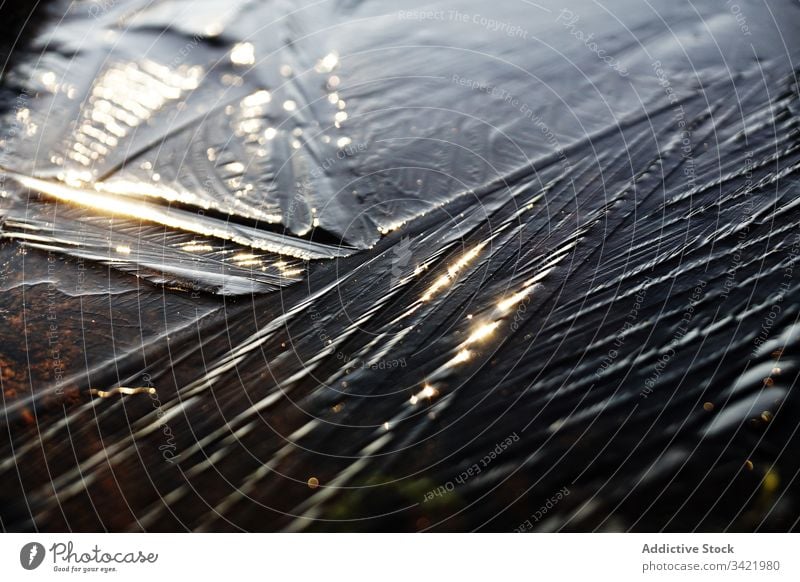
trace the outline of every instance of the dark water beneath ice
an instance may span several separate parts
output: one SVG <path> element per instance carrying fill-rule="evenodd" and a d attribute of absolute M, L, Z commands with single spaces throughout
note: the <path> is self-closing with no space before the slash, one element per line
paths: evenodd
<path fill-rule="evenodd" d="M 795 73 L 800 5 L 792 1 L 650 5 L 640 2 L 457 2 L 396 6 L 389 2 L 130 1 L 54 3 L 4 76 L 7 100 L 2 131 L 0 366 L 7 438 L 0 442 L 0 520 L 6 530 L 695 530 L 790 530 L 800 517 L 796 382 L 798 346 L 798 87 Z"/>

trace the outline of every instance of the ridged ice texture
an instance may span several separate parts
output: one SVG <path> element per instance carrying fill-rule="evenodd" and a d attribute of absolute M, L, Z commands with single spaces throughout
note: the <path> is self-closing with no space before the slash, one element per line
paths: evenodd
<path fill-rule="evenodd" d="M 21 255 L 5 246 L 8 274 L 27 264 L 31 279 L 7 283 L 9 307 L 26 312 L 28 329 L 46 328 L 49 300 L 57 294 L 61 337 L 87 337 L 91 345 L 64 353 L 66 371 L 58 384 L 46 364 L 29 369 L 31 378 L 3 380 L 13 389 L 1 422 L 15 428 L 2 450 L 2 524 L 8 529 L 223 530 L 511 530 L 590 530 L 793 529 L 800 515 L 797 449 L 798 280 L 798 88 L 794 70 L 800 9 L 795 2 L 745 3 L 749 36 L 722 2 L 653 7 L 639 2 L 561 5 L 463 1 L 423 20 L 386 3 L 246 4 L 210 38 L 201 17 L 173 28 L 171 17 L 145 10 L 123 34 L 117 9 L 91 22 L 79 12 L 50 34 L 57 43 L 16 70 L 19 84 L 34 86 L 47 70 L 75 85 L 75 97 L 36 98 L 21 122 L 32 137 L 18 142 L 5 164 L 22 178 L 7 178 L 3 235 L 34 247 Z M 87 165 L 67 157 L 82 142 L 66 120 L 86 115 L 79 105 L 113 67 L 157 67 L 181 76 L 147 121 L 129 127 L 114 148 Z M 84 275 L 87 290 L 108 277 L 109 292 L 73 297 L 70 275 L 84 257 L 175 286 L 190 262 L 179 251 L 184 244 L 208 245 L 198 270 L 208 289 L 233 294 L 279 288 L 277 292 L 231 301 L 136 285 L 124 274 L 92 265 Z M 104 212 L 68 205 L 69 190 L 111 195 L 196 216 L 195 231 L 168 224 L 116 216 L 106 230 L 140 252 L 127 263 L 103 247 Z M 259 237 L 232 239 L 239 227 L 263 232 L 264 248 L 279 236 L 285 249 L 262 248 L 268 270 L 249 278 L 223 252 L 256 253 Z M 115 32 L 104 45 L 81 50 L 77 31 L 89 25 Z M 143 394 L 93 399 L 90 389 L 154 386 L 158 399 Z M 46 361 L 47 349 L 33 340 L 26 353 L 9 356 L 12 361 Z M 538 522 L 531 517 L 565 486 L 571 492 Z M 503 34 L 474 15 L 520 26 L 526 34 Z M 618 68 L 599 57 L 575 32 L 592 37 Z M 284 260 L 299 284 L 287 286 L 276 263 Z M 60 265 L 57 277 L 41 266 L 46 259 Z M 42 119 L 53 108 L 65 125 Z M 512 434 L 512 444 L 482 464 Z"/>

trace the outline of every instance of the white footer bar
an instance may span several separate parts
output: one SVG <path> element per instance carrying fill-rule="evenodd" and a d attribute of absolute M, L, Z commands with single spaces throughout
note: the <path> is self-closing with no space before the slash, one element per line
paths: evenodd
<path fill-rule="evenodd" d="M 197 576 L 199 580 L 269 580 L 313 582 L 406 581 L 432 580 L 498 582 L 522 580 L 731 580 L 800 580 L 800 538 L 795 534 L 429 534 L 423 535 L 377 534 L 5 534 L 0 537 L 0 579 L 5 580 L 96 580 L 121 581 L 166 580 L 175 577 Z"/>

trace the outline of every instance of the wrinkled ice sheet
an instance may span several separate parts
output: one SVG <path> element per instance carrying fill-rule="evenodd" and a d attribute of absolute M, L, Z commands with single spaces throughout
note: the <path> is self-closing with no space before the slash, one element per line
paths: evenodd
<path fill-rule="evenodd" d="M 64 20 L 45 28 L 7 80 L 25 95 L 6 114 L 2 211 L 4 313 L 17 314 L 2 339 L 7 442 L 2 450 L 1 522 L 10 529 L 399 529 L 516 529 L 564 486 L 571 492 L 536 529 L 791 529 L 800 515 L 796 459 L 798 403 L 792 389 L 797 372 L 798 87 L 794 72 L 800 7 L 788 1 L 742 3 L 747 27 L 720 1 L 654 6 L 641 2 L 588 3 L 470 2 L 397 7 L 387 2 L 306 3 L 254 2 L 192 2 L 73 4 Z M 446 495 L 435 494 L 513 434 L 516 444 Z M 44 334 L 53 312 L 62 349 L 56 365 Z M 154 393 L 94 397 L 121 387 L 153 388 Z"/>
<path fill-rule="evenodd" d="M 85 210 L 52 215 L 51 204 L 7 208 L 5 235 L 42 248 L 53 248 L 116 265 L 139 274 L 231 294 L 265 290 L 296 281 L 304 269 L 294 259 L 330 258 L 373 246 L 383 233 L 462 196 L 476 200 L 521 178 L 537 180 L 536 171 L 562 149 L 591 142 L 666 105 L 666 87 L 678 101 L 725 76 L 706 43 L 693 39 L 709 28 L 730 26 L 730 18 L 720 14 L 681 29 L 675 45 L 654 55 L 631 47 L 657 31 L 648 7 L 625 10 L 627 34 L 606 10 L 587 4 L 578 12 L 513 3 L 488 17 L 477 2 L 444 11 L 420 7 L 397 10 L 372 2 L 335 9 L 331 5 L 234 2 L 222 18 L 213 2 L 166 2 L 154 3 L 73 4 L 62 21 L 36 41 L 44 51 L 15 72 L 20 83 L 32 96 L 26 106 L 13 111 L 20 131 L 10 142 L 3 166 L 23 176 L 21 185 L 56 200 L 77 204 Z M 716 52 L 756 73 L 751 49 L 733 33 Z M 601 59 L 583 42 L 585 22 L 592 22 L 597 40 L 618 57 Z M 59 221 L 66 229 L 48 242 L 40 235 Z M 684 7 L 667 8 L 666 17 L 681 22 L 686 16 Z M 141 220 L 167 227 L 155 230 Z M 654 51 L 666 40 L 651 41 Z"/>

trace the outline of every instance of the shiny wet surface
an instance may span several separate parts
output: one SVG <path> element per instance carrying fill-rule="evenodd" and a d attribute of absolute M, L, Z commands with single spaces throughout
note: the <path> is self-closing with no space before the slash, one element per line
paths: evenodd
<path fill-rule="evenodd" d="M 656 8 L 637 2 L 560 6 L 522 2 L 397 9 L 387 3 L 232 3 L 222 16 L 214 2 L 75 4 L 65 18 L 41 27 L 4 81 L 11 92 L 4 123 L 0 314 L 5 318 L 0 365 L 7 435 L 0 444 L 0 517 L 6 530 L 673 530 L 788 530 L 797 528 L 797 358 L 798 88 L 793 66 L 800 7 L 791 2 L 741 4 L 745 21 L 716 1 Z"/>

